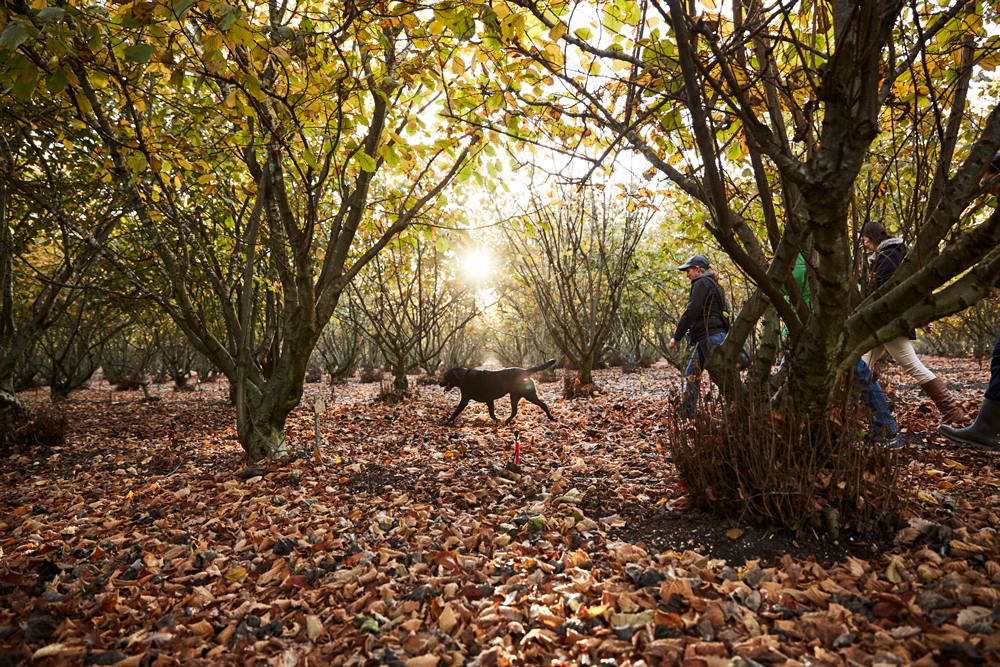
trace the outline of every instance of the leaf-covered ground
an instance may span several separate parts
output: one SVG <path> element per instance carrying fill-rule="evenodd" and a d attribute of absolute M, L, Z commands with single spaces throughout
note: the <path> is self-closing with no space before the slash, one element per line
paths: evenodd
<path fill-rule="evenodd" d="M 469 406 L 453 428 L 441 424 L 458 399 L 434 386 L 418 387 L 414 399 L 393 406 L 372 402 L 379 385 L 307 386 L 306 400 L 290 422 L 291 461 L 245 471 L 224 386 L 203 385 L 197 393 L 154 392 L 160 402 L 141 403 L 141 394 L 94 389 L 76 393 L 62 407 L 71 424 L 68 446 L 0 461 L 0 664 L 196 665 L 211 664 L 452 666 L 559 665 L 834 665 L 983 664 L 1000 662 L 1000 566 L 998 558 L 999 455 L 952 448 L 932 430 L 937 422 L 921 395 L 891 368 L 882 370 L 910 445 L 902 483 L 915 491 L 909 527 L 873 543 L 790 535 L 711 519 L 690 508 L 663 438 L 669 390 L 680 387 L 677 372 L 657 367 L 641 375 L 599 372 L 602 394 L 590 400 L 562 401 L 559 383 L 538 386 L 559 421 L 549 423 L 537 407 L 525 404 L 512 427 L 496 428 L 480 404 Z M 976 363 L 931 359 L 930 365 L 976 409 L 988 371 Z M 313 401 L 324 398 L 320 455 L 313 452 Z M 508 470 L 516 428 L 521 433 L 521 476 Z M 27 393 L 29 406 L 47 403 L 46 395 Z"/>

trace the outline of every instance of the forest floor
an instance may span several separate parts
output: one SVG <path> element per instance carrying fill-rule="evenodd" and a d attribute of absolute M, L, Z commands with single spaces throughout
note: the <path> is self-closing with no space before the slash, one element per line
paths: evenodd
<path fill-rule="evenodd" d="M 114 393 L 105 385 L 77 392 L 56 408 L 70 420 L 67 446 L 16 454 L 0 461 L 0 665 L 193 665 L 236 664 L 431 667 L 531 665 L 883 665 L 1000 663 L 1000 544 L 995 527 L 1000 521 L 1000 455 L 957 448 L 935 433 L 936 411 L 893 366 L 882 371 L 907 441 L 900 486 L 912 492 L 904 529 L 864 540 L 797 534 L 714 519 L 692 507 L 671 459 L 665 432 L 680 374 L 662 364 L 638 374 L 598 371 L 600 396 L 564 401 L 561 382 L 537 385 L 558 421 L 550 422 L 536 406 L 524 404 L 511 427 L 495 426 L 479 403 L 470 405 L 451 428 L 442 424 L 459 399 L 435 386 L 416 386 L 411 399 L 390 406 L 376 401 L 379 384 L 308 385 L 302 405 L 289 420 L 290 458 L 248 472 L 233 430 L 233 415 L 223 383 L 183 394 L 155 387 L 156 402 L 143 403 L 141 392 Z M 925 359 L 975 413 L 989 372 L 976 361 Z M 521 434 L 521 478 L 504 471 L 513 454 L 515 429 Z M 314 451 L 313 404 L 322 396 L 320 452 Z M 22 394 L 30 408 L 46 408 L 46 392 Z"/>

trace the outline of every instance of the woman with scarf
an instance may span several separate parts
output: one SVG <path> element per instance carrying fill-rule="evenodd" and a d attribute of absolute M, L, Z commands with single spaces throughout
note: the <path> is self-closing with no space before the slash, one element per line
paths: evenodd
<path fill-rule="evenodd" d="M 943 382 L 932 373 L 918 358 L 911 342 L 916 339 L 915 330 L 906 333 L 877 347 L 861 358 L 872 369 L 884 351 L 888 351 L 891 356 L 931 399 L 941 413 L 944 422 L 962 424 L 967 421 L 967 417 Z M 889 236 L 883 225 L 877 222 L 866 222 L 861 229 L 861 242 L 867 252 L 871 270 L 870 286 L 875 293 L 891 278 L 905 257 L 906 247 L 902 238 Z"/>

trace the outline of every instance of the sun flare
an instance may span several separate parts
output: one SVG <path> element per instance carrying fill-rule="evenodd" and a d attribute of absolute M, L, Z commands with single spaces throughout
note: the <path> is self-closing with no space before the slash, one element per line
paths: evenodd
<path fill-rule="evenodd" d="M 465 271 L 468 276 L 473 279 L 480 279 L 486 276 L 491 271 L 491 262 L 487 253 L 483 251 L 478 251 L 467 256 L 465 260 Z"/>

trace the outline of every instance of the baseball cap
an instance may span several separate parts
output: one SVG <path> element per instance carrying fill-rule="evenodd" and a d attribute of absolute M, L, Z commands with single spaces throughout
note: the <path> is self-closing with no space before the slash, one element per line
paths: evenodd
<path fill-rule="evenodd" d="M 703 256 L 696 255 L 688 259 L 686 263 L 679 267 L 678 270 L 686 270 L 690 268 L 698 268 L 706 270 L 710 267 L 710 263 L 708 259 Z"/>

